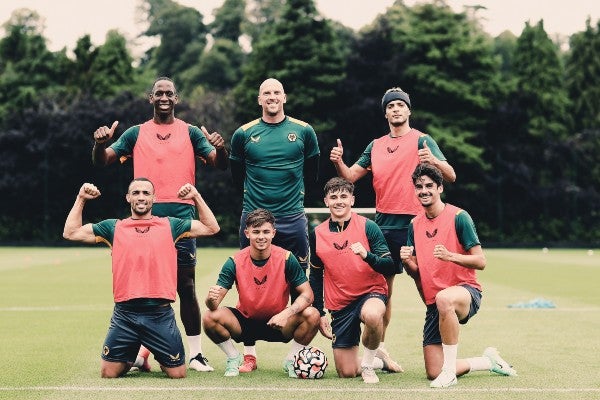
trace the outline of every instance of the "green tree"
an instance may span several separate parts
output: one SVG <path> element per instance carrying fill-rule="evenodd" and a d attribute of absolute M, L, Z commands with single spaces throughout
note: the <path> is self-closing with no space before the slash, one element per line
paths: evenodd
<path fill-rule="evenodd" d="M 598 55 L 600 51 L 600 20 L 595 27 L 591 25 L 591 19 L 587 18 L 585 31 L 574 34 L 570 39 L 570 49 L 566 63 L 566 71 L 568 91 L 573 103 L 573 114 L 576 132 L 586 129 L 600 129 L 600 59 Z"/>
<path fill-rule="evenodd" d="M 193 8 L 182 6 L 172 0 L 145 0 L 142 9 L 146 14 L 150 25 L 143 35 L 148 36 L 159 36 L 160 44 L 149 51 L 149 67 L 155 71 L 157 75 L 169 76 L 176 80 L 188 69 L 198 63 L 206 46 L 208 29 L 204 23 L 202 14 Z"/>
<path fill-rule="evenodd" d="M 97 49 L 89 68 L 89 85 L 91 93 L 95 96 L 108 96 L 117 94 L 121 92 L 132 84 L 134 73 L 132 63 L 132 58 L 126 46 L 126 40 L 119 32 L 112 30 L 107 33 L 105 43 Z"/>
<path fill-rule="evenodd" d="M 35 100 L 44 92 L 63 92 L 63 87 L 71 74 L 72 62 L 67 58 L 65 50 L 54 53 L 48 50 L 45 39 L 43 35 L 44 27 L 43 21 L 37 12 L 27 9 L 19 9 L 14 11 L 8 22 L 3 25 L 7 35 L 0 40 L 0 124 L 8 114 L 14 113 L 32 105 Z"/>
<path fill-rule="evenodd" d="M 246 0 L 225 0 L 222 6 L 213 12 L 215 19 L 210 25 L 210 31 L 215 38 L 227 39 L 236 43 L 242 34 L 242 25 L 246 18 L 245 10 L 246 6 Z"/>
<path fill-rule="evenodd" d="M 269 26 L 258 42 L 253 43 L 253 49 L 243 70 L 243 78 L 236 90 L 236 96 L 239 100 L 238 117 L 242 120 L 256 118 L 257 110 L 256 98 L 258 87 L 263 80 L 269 77 L 274 77 L 281 80 L 290 98 L 285 108 L 291 114 L 311 123 L 317 133 L 322 135 L 334 127 L 330 111 L 336 99 L 336 93 L 343 78 L 344 60 L 339 49 L 341 43 L 335 34 L 330 22 L 319 15 L 312 0 L 290 0 L 285 3 L 281 19 Z"/>

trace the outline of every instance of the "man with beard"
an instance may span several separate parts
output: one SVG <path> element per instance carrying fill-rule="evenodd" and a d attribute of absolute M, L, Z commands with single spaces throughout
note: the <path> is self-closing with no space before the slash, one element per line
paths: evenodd
<path fill-rule="evenodd" d="M 82 185 L 73 206 L 66 219 L 63 235 L 65 239 L 91 244 L 103 241 L 111 247 L 113 279 L 113 293 L 115 304 L 110 326 L 103 346 L 101 368 L 101 377 L 106 378 L 117 378 L 127 373 L 136 359 L 139 348 L 142 344 L 153 354 L 164 372 L 171 378 L 182 378 L 186 376 L 185 352 L 171 303 L 175 301 L 177 284 L 177 259 L 175 243 L 184 238 L 194 238 L 213 235 L 219 231 L 219 226 L 212 212 L 194 186 L 188 183 L 183 185 L 176 193 L 177 197 L 194 203 L 198 210 L 199 220 L 152 216 L 152 209 L 155 194 L 153 185 L 147 178 L 137 178 L 130 183 L 126 197 L 131 209 L 131 217 L 123 220 L 111 219 L 95 224 L 82 224 L 82 216 L 85 203 L 100 196 L 100 191 L 92 184 L 86 183 Z"/>
<path fill-rule="evenodd" d="M 388 134 L 372 141 L 355 164 L 349 167 L 343 162 L 343 147 L 340 138 L 330 153 L 330 159 L 333 163 L 339 176 L 353 183 L 363 177 L 371 170 L 373 177 L 373 186 L 376 197 L 376 212 L 375 221 L 381 229 L 384 235 L 396 267 L 395 273 L 386 276 L 388 287 L 388 299 L 384 321 L 384 332 L 377 356 L 385 360 L 391 372 L 401 372 L 403 368 L 390 357 L 384 346 L 385 333 L 390 321 L 394 276 L 403 272 L 402 264 L 399 257 L 400 247 L 406 244 L 407 227 L 410 221 L 420 210 L 420 205 L 415 195 L 410 175 L 419 162 L 429 163 L 438 167 L 447 181 L 454 182 L 456 178 L 453 168 L 447 161 L 433 138 L 415 129 L 410 127 L 411 103 L 409 95 L 397 86 L 386 91 L 382 99 L 381 105 L 390 130 Z M 420 286 L 417 275 L 413 277 L 420 293 Z"/>
<path fill-rule="evenodd" d="M 106 147 L 107 141 L 113 137 L 118 121 L 114 122 L 111 127 L 104 126 L 97 129 L 94 133 L 93 164 L 104 166 L 113 163 L 119 159 L 123 162 L 129 157 L 133 158 L 134 177 L 146 177 L 154 183 L 156 190 L 156 201 L 153 212 L 156 216 L 168 216 L 186 219 L 193 219 L 196 212 L 192 201 L 178 198 L 174 195 L 183 184 L 188 183 L 195 184 L 195 159 L 200 158 L 209 165 L 225 170 L 228 164 L 228 155 L 223 138 L 217 132 L 209 134 L 205 127 L 198 128 L 174 117 L 174 109 L 179 100 L 175 84 L 170 78 L 160 77 L 154 83 L 148 98 L 154 109 L 154 117 L 145 123 L 128 128 L 110 147 Z M 177 290 L 180 301 L 180 316 L 186 332 L 191 357 L 189 367 L 198 371 L 213 371 L 207 360 L 202 354 L 200 337 L 201 327 L 200 310 L 195 289 L 196 243 L 194 239 L 185 239 L 177 242 L 178 285 Z M 148 353 L 142 349 L 141 357 L 146 358 Z M 148 363 L 143 363 L 142 370 L 147 370 Z"/>
<path fill-rule="evenodd" d="M 481 286 L 477 279 L 476 271 L 485 269 L 486 260 L 472 219 L 466 211 L 442 201 L 443 183 L 441 171 L 431 164 L 421 163 L 414 171 L 412 177 L 415 192 L 423 209 L 411 222 L 408 228 L 408 236 L 407 245 L 401 247 L 400 257 L 407 270 L 420 277 L 423 299 L 427 307 L 423 335 L 423 351 L 427 377 L 432 380 L 430 386 L 434 388 L 444 388 L 457 384 L 457 376 L 476 371 L 491 371 L 501 375 L 513 376 L 517 373 L 507 362 L 502 359 L 495 348 L 489 347 L 484 350 L 482 356 L 465 359 L 457 359 L 457 355 L 460 324 L 465 324 L 478 312 L 482 297 Z"/>

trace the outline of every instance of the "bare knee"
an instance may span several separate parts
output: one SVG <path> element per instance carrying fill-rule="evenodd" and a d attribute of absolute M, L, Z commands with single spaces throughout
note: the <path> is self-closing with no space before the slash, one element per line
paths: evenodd
<path fill-rule="evenodd" d="M 162 368 L 169 378 L 174 379 L 178 379 L 185 378 L 187 373 L 186 369 L 186 365 L 185 364 L 183 365 L 178 367 L 170 368 Z"/>

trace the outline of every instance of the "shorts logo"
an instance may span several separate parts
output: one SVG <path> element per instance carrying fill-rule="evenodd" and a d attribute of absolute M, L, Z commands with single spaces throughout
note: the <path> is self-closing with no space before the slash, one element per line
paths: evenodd
<path fill-rule="evenodd" d="M 145 228 L 141 228 L 135 227 L 135 231 L 138 233 L 143 234 L 147 233 L 150 229 L 150 226 L 149 226 Z"/>
<path fill-rule="evenodd" d="M 170 355 L 169 353 L 169 357 L 171 361 L 179 361 L 180 359 L 180 354 L 178 353 L 175 355 Z"/>
<path fill-rule="evenodd" d="M 393 148 L 387 147 L 388 154 L 389 153 L 394 153 L 399 147 L 400 146 L 396 146 L 396 147 L 392 149 Z"/>
<path fill-rule="evenodd" d="M 109 350 L 108 346 L 105 345 L 103 348 L 103 355 L 105 355 L 105 356 L 109 354 L 110 350 Z"/>
<path fill-rule="evenodd" d="M 307 261 L 308 257 L 308 255 L 304 257 L 298 256 L 297 257 L 298 261 L 301 263 L 305 263 Z"/>
<path fill-rule="evenodd" d="M 156 136 L 159 140 L 163 141 L 167 140 L 171 137 L 171 133 L 169 133 L 164 136 L 163 136 L 158 133 L 157 132 Z"/>
<path fill-rule="evenodd" d="M 333 243 L 334 248 L 338 250 L 342 250 L 346 248 L 348 245 L 348 240 L 345 241 L 345 242 L 341 244 L 341 245 L 334 242 Z"/>
<path fill-rule="evenodd" d="M 259 285 L 263 285 L 267 280 L 267 275 L 266 275 L 261 279 L 263 280 L 260 280 L 255 277 L 253 277 L 255 284 L 261 286 Z"/>
<path fill-rule="evenodd" d="M 427 231 L 426 230 L 426 235 L 428 238 L 432 238 L 436 236 L 438 232 L 438 229 L 436 229 L 431 233 Z"/>
<path fill-rule="evenodd" d="M 260 136 L 250 136 L 250 141 L 254 143 L 258 143 L 260 140 Z"/>
<path fill-rule="evenodd" d="M 332 334 L 332 344 L 335 344 L 336 340 L 336 335 L 334 334 Z"/>
<path fill-rule="evenodd" d="M 288 139 L 290 142 L 294 142 L 297 140 L 297 136 L 296 133 L 293 132 L 288 134 Z"/>

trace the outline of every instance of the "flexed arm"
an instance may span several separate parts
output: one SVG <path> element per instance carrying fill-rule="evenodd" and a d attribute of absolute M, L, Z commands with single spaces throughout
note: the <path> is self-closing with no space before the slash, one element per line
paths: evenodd
<path fill-rule="evenodd" d="M 193 220 L 191 224 L 190 235 L 193 238 L 213 235 L 219 232 L 220 228 L 218 223 L 213 213 L 197 190 L 194 185 L 187 183 L 182 186 L 178 192 L 178 197 L 182 199 L 191 199 L 193 200 L 198 211 L 199 220 Z"/>
<path fill-rule="evenodd" d="M 88 183 L 84 183 L 80 189 L 72 208 L 69 213 L 65 222 L 63 234 L 63 238 L 73 241 L 77 241 L 87 243 L 95 243 L 96 239 L 91 224 L 82 225 L 82 215 L 84 206 L 86 201 L 99 197 L 101 193 L 95 185 Z"/>

